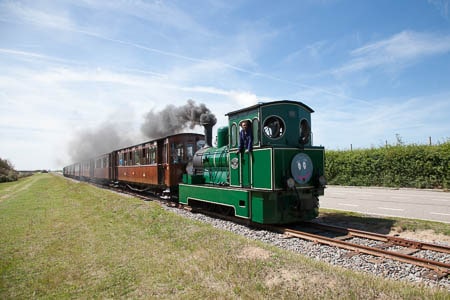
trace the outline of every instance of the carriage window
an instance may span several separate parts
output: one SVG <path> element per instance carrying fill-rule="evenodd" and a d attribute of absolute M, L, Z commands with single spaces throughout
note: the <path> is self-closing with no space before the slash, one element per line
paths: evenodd
<path fill-rule="evenodd" d="M 177 147 L 177 154 L 178 162 L 184 161 L 184 144 L 179 144 Z"/>
<path fill-rule="evenodd" d="M 156 149 L 155 147 L 151 147 L 150 149 L 149 160 L 150 164 L 155 164 L 156 162 Z"/>
<path fill-rule="evenodd" d="M 135 149 L 133 152 L 134 156 L 133 164 L 135 165 L 139 165 L 140 163 L 140 151 Z"/>
<path fill-rule="evenodd" d="M 171 150 L 172 156 L 172 162 L 175 163 L 179 163 L 183 161 L 184 155 L 184 145 L 182 144 L 172 144 Z"/>
<path fill-rule="evenodd" d="M 275 116 L 271 116 L 265 120 L 263 127 L 264 134 L 268 137 L 274 139 L 279 138 L 284 135 L 285 129 L 285 125 L 283 121 L 280 117 Z"/>
<path fill-rule="evenodd" d="M 161 150 L 162 150 L 161 155 L 162 156 L 161 159 L 162 163 L 165 164 L 167 163 L 167 155 L 168 157 L 167 152 L 168 145 L 169 144 L 165 143 L 164 144 Z"/>
<path fill-rule="evenodd" d="M 144 165 L 148 163 L 148 159 L 147 148 L 142 148 L 142 151 L 141 164 L 145 164 Z"/>
<path fill-rule="evenodd" d="M 253 140 L 253 145 L 258 145 L 259 141 L 259 121 L 256 117 L 252 122 Z"/>
<path fill-rule="evenodd" d="M 187 160 L 190 161 L 192 160 L 194 153 L 194 145 L 192 144 L 187 144 L 186 147 L 186 152 Z"/>
<path fill-rule="evenodd" d="M 232 147 L 236 147 L 237 145 L 237 135 L 238 137 L 237 131 L 237 127 L 236 123 L 233 123 L 231 129 L 231 145 Z"/>

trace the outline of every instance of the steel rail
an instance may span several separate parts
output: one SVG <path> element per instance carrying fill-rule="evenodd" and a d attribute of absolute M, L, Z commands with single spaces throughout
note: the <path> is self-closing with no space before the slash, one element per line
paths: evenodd
<path fill-rule="evenodd" d="M 364 245 L 355 244 L 341 240 L 301 231 L 283 227 L 271 226 L 263 226 L 264 228 L 290 236 L 312 241 L 318 243 L 354 251 L 358 253 L 370 254 L 379 257 L 389 258 L 395 260 L 415 265 L 434 270 L 441 278 L 449 274 L 450 274 L 450 264 L 411 256 L 406 254 L 385 250 Z"/>
<path fill-rule="evenodd" d="M 440 245 L 424 242 L 415 241 L 393 236 L 390 236 L 376 233 L 359 230 L 350 228 L 342 227 L 331 225 L 321 224 L 313 222 L 304 222 L 310 227 L 342 233 L 354 237 L 358 237 L 367 238 L 397 245 L 416 249 L 425 250 L 430 250 L 432 251 L 450 254 L 450 247 L 448 246 Z"/>

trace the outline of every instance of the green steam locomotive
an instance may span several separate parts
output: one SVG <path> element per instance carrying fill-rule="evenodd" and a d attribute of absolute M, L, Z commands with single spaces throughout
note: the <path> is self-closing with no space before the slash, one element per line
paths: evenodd
<path fill-rule="evenodd" d="M 228 126 L 217 130 L 217 146 L 212 148 L 212 125 L 204 121 L 206 145 L 195 153 L 178 187 L 180 203 L 194 207 L 205 207 L 216 210 L 224 214 L 234 215 L 252 222 L 267 224 L 293 223 L 317 218 L 319 210 L 319 196 L 323 195 L 326 182 L 324 175 L 324 146 L 312 146 L 311 119 L 312 109 L 301 102 L 286 100 L 258 104 L 228 113 Z"/>

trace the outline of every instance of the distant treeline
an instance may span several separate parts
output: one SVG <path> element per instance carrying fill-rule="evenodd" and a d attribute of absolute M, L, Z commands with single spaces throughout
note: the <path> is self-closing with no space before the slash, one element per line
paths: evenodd
<path fill-rule="evenodd" d="M 15 171 L 13 166 L 8 160 L 2 159 L 0 157 L 0 182 L 4 182 L 15 181 L 18 179 L 19 175 L 20 174 L 16 171 Z"/>
<path fill-rule="evenodd" d="M 446 142 L 438 145 L 405 145 L 401 144 L 394 146 L 389 146 L 377 148 L 340 151 L 326 150 L 326 176 L 329 184 L 342 185 L 365 186 L 403 187 L 424 188 L 430 188 L 449 189 L 450 183 L 450 139 Z"/>
<path fill-rule="evenodd" d="M 0 183 L 5 182 L 9 182 L 18 180 L 18 179 L 23 177 L 30 176 L 37 172 L 43 172 L 39 170 L 33 171 L 17 171 L 15 170 L 13 165 L 9 160 L 0 158 Z"/>

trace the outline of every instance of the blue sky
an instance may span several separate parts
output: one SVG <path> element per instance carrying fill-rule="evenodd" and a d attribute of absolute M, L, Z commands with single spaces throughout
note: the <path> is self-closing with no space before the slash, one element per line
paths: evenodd
<path fill-rule="evenodd" d="M 430 135 L 434 143 L 450 139 L 450 20 L 448 0 L 345 1 L 332 0 L 262 1 L 257 0 L 125 1 L 70 0 L 48 1 L 0 1 L 0 106 L 3 114 L 0 120 L 0 157 L 11 161 L 17 169 L 56 169 L 73 162 L 72 148 L 83 144 L 79 138 L 83 136 L 93 137 L 105 148 L 112 147 L 107 140 L 114 136 L 125 137 L 127 142 L 138 143 L 146 139 L 139 130 L 148 111 L 158 112 L 168 105 L 182 106 L 190 99 L 206 105 L 218 118 L 217 128 L 226 124 L 226 113 L 262 101 L 287 99 L 301 101 L 313 108 L 312 127 L 315 144 L 335 149 L 378 147 L 386 143 L 395 144 L 399 135 L 405 143 L 427 143 Z"/>

